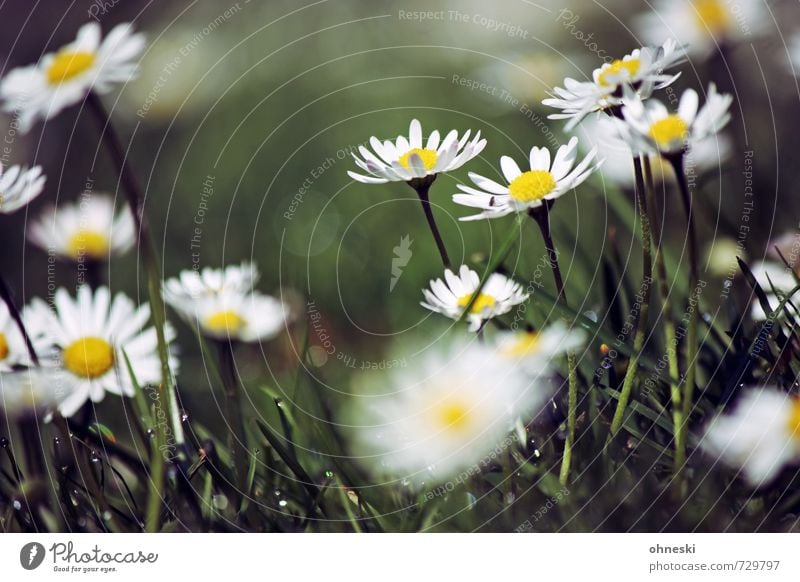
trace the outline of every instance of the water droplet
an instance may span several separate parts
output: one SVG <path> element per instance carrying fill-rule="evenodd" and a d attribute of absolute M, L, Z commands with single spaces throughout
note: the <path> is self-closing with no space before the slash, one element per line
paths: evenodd
<path fill-rule="evenodd" d="M 14 509 L 19 510 L 22 508 L 22 505 L 19 500 L 15 500 L 14 499 L 13 504 Z"/>
<path fill-rule="evenodd" d="M 107 521 L 111 520 L 112 516 L 111 512 L 107 510 L 103 512 L 102 517 L 104 521 Z"/>
<path fill-rule="evenodd" d="M 212 502 L 214 507 L 220 510 L 224 510 L 228 505 L 228 498 L 223 495 L 212 495 Z"/>
<path fill-rule="evenodd" d="M 274 489 L 274 494 L 276 497 L 280 497 L 282 494 L 282 492 L 281 491 L 276 489 L 275 491 Z"/>
<path fill-rule="evenodd" d="M 515 502 L 516 498 L 516 494 L 510 492 L 505 495 L 505 501 L 507 505 L 511 505 Z"/>
<path fill-rule="evenodd" d="M 289 503 L 285 500 L 280 500 L 278 504 L 279 504 L 280 507 L 284 507 Z"/>
<path fill-rule="evenodd" d="M 282 399 L 276 399 L 276 404 L 279 408 L 283 408 L 283 406 L 284 404 Z"/>
<path fill-rule="evenodd" d="M 95 451 L 91 451 L 90 459 L 92 463 L 97 463 L 101 460 Z"/>
<path fill-rule="evenodd" d="M 5 437 L 0 437 L 0 447 L 7 448 L 9 445 L 9 440 Z"/>
<path fill-rule="evenodd" d="M 184 422 L 188 422 L 189 420 L 189 415 L 185 412 L 184 411 L 181 415 L 181 421 Z"/>
<path fill-rule="evenodd" d="M 328 470 L 325 472 L 325 476 L 328 478 L 332 478 L 334 477 L 334 473 L 332 471 Z"/>
<path fill-rule="evenodd" d="M 155 430 L 151 428 L 148 428 L 146 432 L 148 438 L 153 439 L 155 436 Z"/>
<path fill-rule="evenodd" d="M 468 506 L 469 509 L 473 509 L 477 502 L 477 499 L 475 495 L 469 492 L 466 493 Z"/>
<path fill-rule="evenodd" d="M 411 482 L 408 478 L 404 478 L 401 482 L 402 486 L 406 487 L 410 486 Z"/>
<path fill-rule="evenodd" d="M 56 445 L 57 446 L 61 444 L 61 438 L 57 436 L 53 438 L 54 445 Z"/>

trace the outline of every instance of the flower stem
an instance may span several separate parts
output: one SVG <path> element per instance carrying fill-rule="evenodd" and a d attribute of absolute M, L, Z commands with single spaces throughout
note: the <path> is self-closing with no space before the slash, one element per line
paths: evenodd
<path fill-rule="evenodd" d="M 641 289 L 642 300 L 640 305 L 633 345 L 633 351 L 628 365 L 620 394 L 613 418 L 610 431 L 612 437 L 617 435 L 622 426 L 625 416 L 625 411 L 630 399 L 641 353 L 643 349 L 647 335 L 647 326 L 649 307 L 650 292 L 652 281 L 652 256 L 650 223 L 648 215 L 644 189 L 644 182 L 641 159 L 635 155 L 633 159 L 636 185 L 636 199 L 642 224 L 643 277 Z"/>
<path fill-rule="evenodd" d="M 435 241 L 444 266 L 446 268 L 450 268 L 451 264 L 444 242 L 435 220 L 429 198 L 429 190 L 434 181 L 436 176 L 412 180 L 409 183 L 419 196 L 425 216 Z"/>
<path fill-rule="evenodd" d="M 661 227 L 656 213 L 657 209 L 654 183 L 651 164 L 649 156 L 644 156 L 644 169 L 648 207 L 650 214 L 650 225 L 655 247 L 654 259 L 662 306 L 661 316 L 663 320 L 664 337 L 667 357 L 672 410 L 675 452 L 674 463 L 674 471 L 676 475 L 681 471 L 686 459 L 686 442 L 687 434 L 683 416 L 680 382 L 680 369 L 677 351 L 677 340 L 676 329 L 669 303 L 669 287 L 664 255 L 661 249 L 662 235 Z"/>
<path fill-rule="evenodd" d="M 23 322 L 20 312 L 15 303 L 11 290 L 1 272 L 0 275 L 0 295 L 23 338 L 31 360 L 35 366 L 39 366 L 39 360 L 31 339 Z"/>
<path fill-rule="evenodd" d="M 133 216 L 139 239 L 143 262 L 148 281 L 149 302 L 156 332 L 158 350 L 162 371 L 162 384 L 166 411 L 172 412 L 173 381 L 169 361 L 169 351 L 164 331 L 166 316 L 161 291 L 161 277 L 158 259 L 144 210 L 144 197 L 134 173 L 128 164 L 126 152 L 105 108 L 97 95 L 92 91 L 86 99 L 87 107 L 94 117 L 105 145 L 116 168 L 120 180 L 123 184 L 127 201 Z M 164 475 L 163 468 L 159 470 L 151 473 L 146 526 L 149 533 L 160 530 L 159 517 L 161 512 L 156 509 L 161 506 L 163 495 Z M 183 439 L 180 423 L 173 422 L 172 430 L 178 444 L 182 443 Z M 158 423 L 157 431 L 166 433 L 167 423 Z M 158 436 L 162 443 L 166 441 L 167 434 L 162 434 Z"/>
<path fill-rule="evenodd" d="M 667 159 L 672 165 L 679 187 L 687 218 L 688 253 L 690 272 L 689 322 L 688 326 L 686 352 L 686 374 L 682 397 L 682 409 L 683 423 L 687 423 L 692 409 L 694 391 L 696 380 L 696 368 L 698 352 L 698 330 L 699 300 L 695 306 L 691 305 L 692 295 L 696 292 L 699 284 L 699 264 L 696 233 L 694 222 L 692 198 L 685 172 L 684 153 L 672 156 Z"/>
<path fill-rule="evenodd" d="M 233 342 L 229 340 L 221 340 L 217 342 L 220 371 L 224 381 L 226 417 L 230 427 L 228 435 L 228 445 L 237 487 L 242 496 L 247 495 L 246 484 L 246 478 L 248 463 L 248 447 L 242 408 L 242 389 L 236 368 Z"/>
<path fill-rule="evenodd" d="M 559 474 L 559 480 L 562 485 L 567 485 L 569 481 L 573 448 L 575 441 L 576 433 L 578 395 L 577 370 L 576 355 L 570 351 L 567 355 L 568 377 L 567 435 L 562 455 L 562 461 Z M 562 274 L 559 265 L 557 252 L 553 243 L 549 219 L 549 213 L 552 202 L 547 201 L 543 206 L 529 209 L 529 214 L 538 225 L 543 239 L 551 268 L 557 292 L 556 299 L 567 306 L 567 301 Z"/>

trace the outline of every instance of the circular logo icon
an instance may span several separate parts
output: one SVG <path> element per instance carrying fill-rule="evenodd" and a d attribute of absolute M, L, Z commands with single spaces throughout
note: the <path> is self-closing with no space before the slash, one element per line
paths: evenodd
<path fill-rule="evenodd" d="M 30 542 L 23 546 L 20 552 L 20 562 L 23 568 L 27 570 L 33 570 L 41 565 L 45 557 L 45 549 L 42 544 L 35 542 Z"/>

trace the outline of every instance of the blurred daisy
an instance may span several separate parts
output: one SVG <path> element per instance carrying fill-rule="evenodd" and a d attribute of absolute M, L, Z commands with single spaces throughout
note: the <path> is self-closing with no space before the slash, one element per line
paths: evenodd
<path fill-rule="evenodd" d="M 246 342 L 256 342 L 273 338 L 286 326 L 291 314 L 287 305 L 275 298 L 251 289 L 258 276 L 257 270 L 252 264 L 244 263 L 239 267 L 229 267 L 224 270 L 205 269 L 202 275 L 194 271 L 183 271 L 179 277 L 166 281 L 164 288 L 164 298 L 188 324 L 198 327 L 201 333 L 209 337 L 222 340 L 238 340 Z"/>
<path fill-rule="evenodd" d="M 195 299 L 200 297 L 217 295 L 223 292 L 242 293 L 250 292 L 259 279 L 260 274 L 255 264 L 248 262 L 243 262 L 239 265 L 230 265 L 222 269 L 207 267 L 201 270 L 184 270 L 175 278 L 170 279 L 165 282 L 164 293 L 171 301 L 176 303 Z"/>
<path fill-rule="evenodd" d="M 547 201 L 554 200 L 581 184 L 598 168 L 599 164 L 593 164 L 597 152 L 593 148 L 578 165 L 574 166 L 577 154 L 578 138 L 572 137 L 567 145 L 562 146 L 558 149 L 552 162 L 550 151 L 546 148 L 532 147 L 529 158 L 530 170 L 523 172 L 511 157 L 503 156 L 500 161 L 501 169 L 508 184 L 503 185 L 475 173 L 469 173 L 469 177 L 478 189 L 459 184 L 458 188 L 462 193 L 453 195 L 453 201 L 458 204 L 483 210 L 480 214 L 460 218 L 463 220 L 474 220 L 488 218 L 495 218 L 541 206 Z"/>
<path fill-rule="evenodd" d="M 800 33 L 796 33 L 790 41 L 789 52 L 789 57 L 787 65 L 792 73 L 797 76 L 800 76 Z"/>
<path fill-rule="evenodd" d="M 64 204 L 47 209 L 38 220 L 32 223 L 28 231 L 28 237 L 36 245 L 47 251 L 76 262 L 108 260 L 111 255 L 121 255 L 132 247 L 136 241 L 135 223 L 128 208 L 124 207 L 119 213 L 115 213 L 114 199 L 109 195 L 90 193 L 82 194 L 80 202 Z"/>
<path fill-rule="evenodd" d="M 18 419 L 22 417 L 44 415 L 54 411 L 62 400 L 70 391 L 70 383 L 67 372 L 57 368 L 31 368 L 14 372 L 0 372 L 0 408 L 7 417 Z"/>
<path fill-rule="evenodd" d="M 0 372 L 8 372 L 18 366 L 28 366 L 32 365 L 27 347 L 23 337 L 16 323 L 12 317 L 5 302 L 0 302 Z"/>
<path fill-rule="evenodd" d="M 771 387 L 745 390 L 731 413 L 717 417 L 709 426 L 700 444 L 706 452 L 717 457 L 726 464 L 741 471 L 746 480 L 753 486 L 767 485 L 786 465 L 797 463 L 800 458 L 800 399 Z"/>
<path fill-rule="evenodd" d="M 156 328 L 152 327 L 144 328 L 150 319 L 150 307 L 146 304 L 136 307 L 131 299 L 121 293 L 112 298 L 108 287 L 99 287 L 95 292 L 85 285 L 80 287 L 74 300 L 64 288 L 56 290 L 54 301 L 55 311 L 40 299 L 34 299 L 24 313 L 26 325 L 38 351 L 54 348 L 57 352 L 60 364 L 68 374 L 69 392 L 58 407 L 63 416 L 72 416 L 88 399 L 99 403 L 107 393 L 129 396 L 133 395 L 133 384 L 122 354 L 123 349 L 128 358 L 139 385 L 160 383 L 162 379 L 161 366 L 157 350 Z M 176 334 L 168 323 L 164 330 L 167 341 L 171 342 Z M 171 369 L 177 371 L 177 360 L 171 357 Z"/>
<path fill-rule="evenodd" d="M 508 360 L 519 364 L 529 373 L 537 376 L 548 373 L 557 358 L 582 348 L 586 341 L 586 333 L 578 328 L 570 328 L 564 322 L 559 321 L 540 331 L 528 331 L 502 332 L 498 335 L 497 344 L 497 352 Z"/>
<path fill-rule="evenodd" d="M 570 78 L 565 78 L 564 87 L 556 87 L 553 92 L 553 97 L 543 100 L 544 105 L 558 109 L 563 112 L 549 115 L 549 119 L 570 119 L 564 129 L 569 132 L 590 113 L 607 110 L 622 104 L 623 90 L 624 85 L 631 88 L 644 99 L 648 98 L 654 90 L 663 88 L 673 83 L 681 74 L 664 74 L 665 70 L 683 61 L 685 57 L 683 49 L 678 47 L 674 40 L 667 40 L 659 48 L 647 47 L 637 49 L 622 58 L 604 64 L 593 71 L 592 81 L 580 81 Z"/>
<path fill-rule="evenodd" d="M 638 16 L 635 20 L 635 24 L 640 34 L 649 42 L 660 42 L 667 37 L 673 37 L 686 46 L 688 51 L 694 56 L 706 56 L 721 45 L 747 39 L 764 32 L 770 20 L 770 12 L 765 2 L 760 0 L 735 1 L 727 0 L 657 0 L 653 10 Z"/>
<path fill-rule="evenodd" d="M 649 100 L 645 103 L 637 98 L 628 99 L 622 110 L 625 122 L 619 124 L 620 130 L 635 150 L 669 155 L 681 153 L 698 142 L 720 131 L 729 121 L 731 116 L 729 110 L 733 99 L 731 95 L 718 93 L 713 82 L 709 87 L 705 105 L 698 112 L 699 98 L 697 92 L 691 89 L 685 90 L 679 102 L 677 113 L 670 113 L 666 106 L 656 100 Z"/>
<path fill-rule="evenodd" d="M 443 480 L 477 464 L 483 466 L 517 441 L 510 433 L 516 419 L 522 417 L 527 422 L 538 414 L 549 395 L 544 386 L 534 381 L 517 367 L 512 366 L 493 349 L 477 342 L 460 341 L 448 346 L 431 349 L 411 368 L 362 376 L 366 392 L 360 395 L 360 406 L 354 424 L 359 427 L 358 440 L 361 448 L 369 459 L 377 465 L 376 473 L 386 471 L 420 484 L 430 478 Z M 382 394 L 374 394 L 375 386 L 383 387 Z"/>
<path fill-rule="evenodd" d="M 457 276 L 447 268 L 444 273 L 444 280 L 438 279 L 430 281 L 430 289 L 423 289 L 425 301 L 420 304 L 425 308 L 456 320 L 460 319 L 465 309 L 472 299 L 480 284 L 480 276 L 466 265 L 462 265 Z M 529 297 L 520 284 L 498 273 L 493 273 L 489 277 L 474 302 L 467 317 L 470 331 L 478 331 L 485 321 L 509 312 L 515 306 L 526 301 Z"/>
<path fill-rule="evenodd" d="M 79 30 L 75 41 L 61 48 L 55 53 L 46 54 L 37 64 L 15 69 L 9 72 L 0 83 L 0 95 L 5 111 L 18 113 L 20 131 L 27 132 L 38 119 L 46 120 L 52 118 L 64 109 L 81 101 L 92 91 L 102 95 L 109 92 L 114 85 L 127 82 L 136 75 L 137 67 L 135 61 L 145 46 L 144 35 L 132 33 L 132 25 L 127 23 L 116 25 L 101 42 L 101 32 L 99 23 L 91 22 L 82 26 Z"/>
<path fill-rule="evenodd" d="M 382 142 L 376 137 L 370 137 L 372 152 L 363 146 L 359 147 L 361 158 L 353 154 L 356 164 L 368 174 L 364 175 L 348 170 L 348 175 L 354 180 L 369 184 L 375 184 L 399 181 L 408 182 L 456 169 L 475 157 L 485 148 L 486 140 L 480 138 L 480 131 L 470 140 L 470 129 L 459 138 L 458 131 L 452 130 L 441 140 L 439 131 L 434 130 L 423 144 L 423 136 L 420 122 L 415 119 L 410 122 L 409 137 L 399 136 L 393 143 L 390 139 Z"/>
<path fill-rule="evenodd" d="M 783 264 L 775 261 L 761 261 L 751 264 L 750 269 L 756 281 L 766 294 L 772 309 L 777 308 L 783 296 L 794 288 L 798 283 L 797 275 Z M 770 314 L 765 313 L 758 299 L 754 298 L 752 304 L 752 310 L 751 315 L 754 320 L 759 321 L 766 320 Z"/>
<path fill-rule="evenodd" d="M 587 119 L 580 126 L 582 136 L 581 143 L 586 150 L 597 149 L 602 162 L 602 178 L 625 188 L 633 188 L 635 183 L 632 159 L 632 151 L 628 143 L 621 136 L 615 119 L 603 116 L 595 119 Z M 727 135 L 720 133 L 698 141 L 687 154 L 687 167 L 690 163 L 698 174 L 717 169 L 730 158 L 732 147 L 731 139 Z M 654 181 L 671 183 L 675 181 L 675 175 L 672 166 L 657 154 L 649 154 Z"/>
<path fill-rule="evenodd" d="M 10 214 L 26 205 L 42 193 L 46 179 L 42 172 L 42 168 L 38 166 L 29 169 L 18 165 L 14 165 L 4 170 L 0 169 L 0 213 Z"/>

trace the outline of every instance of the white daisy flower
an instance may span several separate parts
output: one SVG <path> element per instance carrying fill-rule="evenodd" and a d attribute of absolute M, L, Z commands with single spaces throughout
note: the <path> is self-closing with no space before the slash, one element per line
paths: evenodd
<path fill-rule="evenodd" d="M 622 104 L 623 87 L 627 86 L 634 90 L 644 99 L 648 98 L 654 90 L 670 86 L 681 74 L 665 75 L 665 70 L 685 60 L 685 51 L 673 40 L 667 40 L 659 48 L 647 47 L 637 49 L 622 58 L 604 64 L 593 71 L 592 81 L 580 81 L 570 78 L 565 78 L 564 87 L 554 87 L 553 97 L 543 100 L 544 105 L 558 109 L 563 112 L 549 115 L 549 119 L 570 119 L 564 129 L 569 132 L 590 113 L 607 110 Z"/>
<path fill-rule="evenodd" d="M 200 270 L 184 270 L 175 278 L 167 280 L 164 285 L 164 294 L 173 302 L 178 303 L 185 300 L 191 300 L 204 296 L 212 296 L 223 292 L 246 293 L 251 291 L 260 278 L 260 274 L 255 264 L 246 261 L 238 265 L 230 265 L 222 269 L 207 267 Z"/>
<path fill-rule="evenodd" d="M 691 89 L 685 90 L 679 102 L 677 113 L 671 113 L 665 105 L 656 100 L 649 100 L 645 103 L 637 98 L 627 99 L 622 111 L 625 121 L 619 123 L 620 130 L 633 149 L 637 151 L 660 153 L 664 155 L 673 155 L 684 151 L 698 142 L 720 131 L 729 121 L 731 117 L 729 110 L 733 100 L 731 95 L 717 93 L 716 86 L 712 83 L 709 88 L 705 105 L 698 112 L 699 100 L 697 92 Z"/>
<path fill-rule="evenodd" d="M 71 385 L 67 372 L 57 368 L 30 368 L 25 370 L 10 372 L 0 372 L 0 408 L 7 417 L 16 418 L 31 416 L 46 415 L 54 411 L 62 400 L 70 391 Z"/>
<path fill-rule="evenodd" d="M 115 213 L 114 199 L 109 195 L 89 192 L 82 194 L 80 201 L 51 207 L 43 212 L 37 221 L 32 223 L 28 231 L 28 238 L 36 245 L 47 251 L 76 262 L 85 260 L 96 261 L 104 261 L 109 259 L 111 255 L 120 255 L 129 250 L 136 241 L 136 229 L 132 214 L 127 207 L 123 207 L 119 213 Z"/>
<path fill-rule="evenodd" d="M 480 214 L 460 218 L 463 220 L 472 220 L 501 217 L 541 206 L 547 201 L 554 200 L 581 184 L 598 168 L 599 164 L 591 165 L 596 156 L 596 150 L 592 149 L 578 165 L 574 166 L 577 154 L 578 138 L 572 137 L 567 145 L 559 147 L 551 164 L 551 154 L 547 148 L 532 147 L 529 158 L 530 170 L 523 172 L 510 156 L 502 156 L 500 163 L 507 185 L 502 185 L 490 179 L 471 172 L 469 176 L 478 189 L 459 184 L 458 188 L 462 193 L 453 195 L 453 201 L 458 204 L 483 210 Z"/>
<path fill-rule="evenodd" d="M 423 136 L 420 122 L 416 118 L 410 122 L 409 137 L 399 136 L 394 142 L 387 140 L 382 143 L 377 137 L 370 137 L 373 153 L 364 146 L 359 147 L 361 158 L 353 154 L 356 163 L 367 175 L 348 171 L 348 175 L 353 179 L 362 183 L 375 184 L 399 181 L 408 182 L 415 179 L 455 170 L 478 155 L 485 148 L 486 140 L 480 138 L 480 131 L 470 140 L 471 131 L 467 130 L 465 134 L 459 138 L 457 130 L 452 130 L 442 140 L 438 130 L 431 132 L 423 146 Z"/>
<path fill-rule="evenodd" d="M 357 440 L 367 460 L 376 465 L 376 472 L 386 471 L 419 484 L 429 479 L 443 480 L 477 465 L 473 475 L 518 442 L 511 432 L 517 419 L 531 420 L 538 414 L 549 395 L 544 386 L 498 355 L 494 349 L 476 342 L 458 341 L 449 346 L 428 350 L 412 368 L 363 375 L 364 388 L 353 424 L 359 428 Z M 375 394 L 375 385 L 383 388 L 382 394 Z"/>
<path fill-rule="evenodd" d="M 0 169 L 0 213 L 10 214 L 26 205 L 42 193 L 46 179 L 39 165 L 29 169 L 18 165 L 14 165 L 4 170 Z"/>
<path fill-rule="evenodd" d="M 256 342 L 273 338 L 286 326 L 291 316 L 288 306 L 278 299 L 251 289 L 258 277 L 258 272 L 252 264 L 244 263 L 239 267 L 228 267 L 224 270 L 205 269 L 201 275 L 194 271 L 183 271 L 179 277 L 167 281 L 164 286 L 164 299 L 188 324 L 197 326 L 200 332 L 209 337 L 222 340 L 238 340 L 246 342 Z"/>
<path fill-rule="evenodd" d="M 648 42 L 657 43 L 668 37 L 673 37 L 686 46 L 692 56 L 707 56 L 721 45 L 735 43 L 745 39 L 750 39 L 767 31 L 770 20 L 770 13 L 765 2 L 758 0 L 737 1 L 727 0 L 657 0 L 653 10 L 638 16 L 634 21 L 639 33 Z"/>
<path fill-rule="evenodd" d="M 602 159 L 602 178 L 624 188 L 633 188 L 635 184 L 631 147 L 620 135 L 618 124 L 614 119 L 605 116 L 595 119 L 588 119 L 579 127 L 582 135 L 581 143 L 586 149 L 593 148 L 599 152 L 598 157 Z M 697 174 L 717 169 L 730 158 L 733 148 L 732 141 L 729 136 L 721 133 L 697 141 L 687 153 L 686 164 L 692 166 Z M 658 154 L 648 154 L 655 182 L 674 183 L 676 178 L 672 166 Z"/>
<path fill-rule="evenodd" d="M 423 289 L 425 301 L 420 304 L 427 309 L 442 314 L 455 320 L 459 319 L 480 285 L 480 276 L 466 265 L 461 265 L 458 276 L 447 268 L 444 273 L 444 280 L 438 279 L 430 281 L 430 289 Z M 519 283 L 498 273 L 493 273 L 489 277 L 473 304 L 467 319 L 471 331 L 478 331 L 485 321 L 509 312 L 515 306 L 527 300 L 529 296 Z"/>
<path fill-rule="evenodd" d="M 57 350 L 59 364 L 67 372 L 70 385 L 69 393 L 58 407 L 63 416 L 72 416 L 88 399 L 99 403 L 107 393 L 129 396 L 133 395 L 133 384 L 122 351 L 127 355 L 137 381 L 141 385 L 162 383 L 161 365 L 157 349 L 157 336 L 155 327 L 144 328 L 150 319 L 150 307 L 146 304 L 136 307 L 131 299 L 120 292 L 112 298 L 108 287 L 99 287 L 95 292 L 85 285 L 80 287 L 74 300 L 64 288 L 56 290 L 54 299 L 55 311 L 40 299 L 34 299 L 23 314 L 27 328 L 38 351 L 42 353 L 49 349 Z M 176 334 L 168 323 L 164 330 L 167 341 L 171 342 Z M 177 360 L 171 356 L 171 370 L 177 372 Z"/>
<path fill-rule="evenodd" d="M 505 331 L 499 333 L 496 343 L 498 353 L 512 362 L 518 363 L 529 373 L 537 376 L 547 374 L 554 364 L 556 359 L 570 352 L 574 352 L 583 347 L 586 342 L 587 334 L 579 328 L 570 328 L 564 321 L 559 321 L 540 331 Z"/>
<path fill-rule="evenodd" d="M 0 301 L 0 372 L 9 372 L 16 367 L 23 366 L 31 366 L 32 364 L 28 350 L 24 339 L 16 323 L 12 317 L 5 302 Z"/>
<path fill-rule="evenodd" d="M 765 293 L 772 309 L 776 309 L 782 299 L 781 295 L 789 292 L 799 283 L 796 274 L 784 264 L 776 261 L 760 261 L 753 263 L 750 267 L 751 272 L 759 285 Z M 765 313 L 759 301 L 756 297 L 752 302 L 751 313 L 752 318 L 757 321 L 765 321 L 770 314 Z"/>
<path fill-rule="evenodd" d="M 75 41 L 61 48 L 55 53 L 46 54 L 37 64 L 15 69 L 9 72 L 0 83 L 0 98 L 6 111 L 17 113 L 21 132 L 27 132 L 38 119 L 48 120 L 66 108 L 81 101 L 92 91 L 102 95 L 109 92 L 114 85 L 127 82 L 137 74 L 136 60 L 146 45 L 143 34 L 134 34 L 131 23 L 117 24 L 101 42 L 101 31 L 98 23 L 92 22 L 82 26 L 79 30 Z"/>
<path fill-rule="evenodd" d="M 767 485 L 787 465 L 797 463 L 800 458 L 800 398 L 772 388 L 766 387 L 744 391 L 731 413 L 717 417 L 709 426 L 700 444 L 704 450 L 734 468 L 740 469 L 747 481 L 754 486 Z"/>

